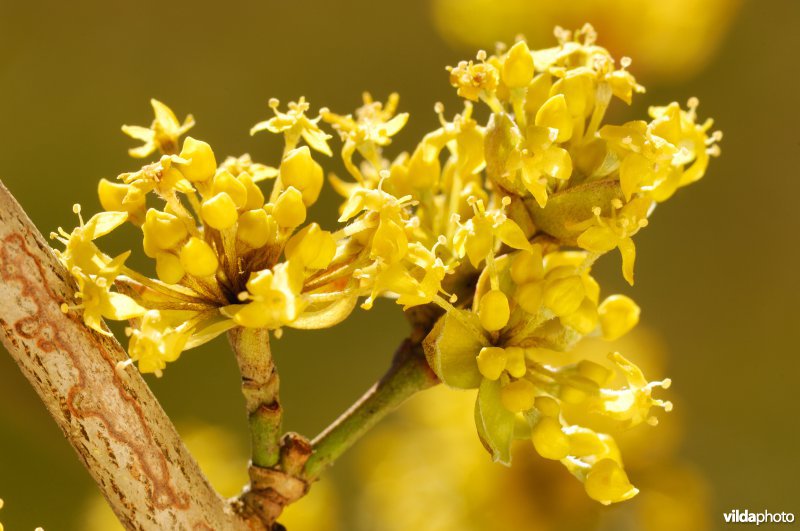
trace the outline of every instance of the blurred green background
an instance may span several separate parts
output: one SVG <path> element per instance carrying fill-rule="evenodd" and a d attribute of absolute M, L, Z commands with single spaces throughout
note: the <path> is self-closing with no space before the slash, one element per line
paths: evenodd
<path fill-rule="evenodd" d="M 616 256 L 603 259 L 598 272 L 606 291 L 631 293 L 643 308 L 643 322 L 664 336 L 670 356 L 669 371 L 686 426 L 682 453 L 705 475 L 712 491 L 711 522 L 722 528 L 722 512 L 733 508 L 800 513 L 797 480 L 800 475 L 800 410 L 796 327 L 800 317 L 796 238 L 799 146 L 798 73 L 791 57 L 800 49 L 800 2 L 744 2 L 722 1 L 677 1 L 672 18 L 651 8 L 649 19 L 637 15 L 642 4 L 662 5 L 670 2 L 616 1 L 603 8 L 584 0 L 567 9 L 534 2 L 317 1 L 139 2 L 3 2 L 0 13 L 0 176 L 45 235 L 58 226 L 73 227 L 72 202 L 82 202 L 86 211 L 96 211 L 95 181 L 138 168 L 125 151 L 135 144 L 118 131 L 122 123 L 147 125 L 152 120 L 148 100 L 153 96 L 169 104 L 181 118 L 191 111 L 199 123 L 191 134 L 211 143 L 219 157 L 249 152 L 256 160 L 277 166 L 281 145 L 278 137 L 248 135 L 249 127 L 270 115 L 266 100 L 273 96 L 285 101 L 305 95 L 312 105 L 346 113 L 359 105 L 363 89 L 382 99 L 396 89 L 411 119 L 392 147 L 410 149 L 420 136 L 437 125 L 432 104 L 442 100 L 451 113 L 459 108 L 444 68 L 501 38 L 508 42 L 522 31 L 533 44 L 550 46 L 553 23 L 575 26 L 586 20 L 597 25 L 601 44 L 634 59 L 632 71 L 649 90 L 629 109 L 616 106 L 614 120 L 643 117 L 648 105 L 700 97 L 700 116 L 713 116 L 724 135 L 721 158 L 713 160 L 706 178 L 658 209 L 649 228 L 638 237 L 637 286 L 629 289 L 620 278 Z M 0 496 L 6 501 L 0 517 L 7 529 L 85 529 L 83 513 L 96 488 L 12 361 L 6 354 L 0 355 Z M 399 307 L 385 302 L 369 312 L 357 311 L 346 323 L 327 331 L 289 331 L 273 345 L 281 375 L 287 427 L 313 437 L 379 377 L 407 329 Z M 181 425 L 212 425 L 231 433 L 230 467 L 241 467 L 247 437 L 235 363 L 223 339 L 186 354 L 159 379 L 147 378 L 168 413 Z M 357 480 L 351 454 L 332 473 L 343 494 Z M 334 224 L 336 199 L 330 191 L 313 212 L 325 227 Z M 340 495 L 342 529 L 353 529 L 353 506 Z M 329 160 L 326 169 L 342 173 L 340 165 Z"/>

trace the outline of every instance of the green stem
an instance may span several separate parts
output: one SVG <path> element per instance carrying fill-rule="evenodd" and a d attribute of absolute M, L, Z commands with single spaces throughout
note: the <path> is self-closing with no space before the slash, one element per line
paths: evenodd
<path fill-rule="evenodd" d="M 391 367 L 386 374 L 349 409 L 312 441 L 313 452 L 304 466 L 303 477 L 310 482 L 314 480 L 378 422 L 416 392 L 429 388 L 438 383 L 438 379 L 430 369 L 419 345 L 407 339 L 397 351 Z"/>
<path fill-rule="evenodd" d="M 229 340 L 236 355 L 242 380 L 242 391 L 245 398 L 251 434 L 252 454 L 252 465 L 267 468 L 276 465 L 280 457 L 280 444 L 282 411 L 279 400 L 279 378 L 271 354 L 268 330 L 239 327 L 228 332 Z"/>

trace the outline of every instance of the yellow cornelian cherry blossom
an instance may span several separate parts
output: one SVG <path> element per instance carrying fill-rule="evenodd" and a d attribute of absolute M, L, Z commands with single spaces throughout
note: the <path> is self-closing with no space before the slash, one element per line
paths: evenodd
<path fill-rule="evenodd" d="M 604 365 L 593 361 L 565 362 L 565 355 L 585 336 L 617 340 L 638 324 L 640 308 L 623 294 L 604 297 L 591 268 L 604 253 L 620 249 L 624 278 L 633 284 L 634 239 L 647 225 L 656 205 L 702 177 L 722 135 L 710 132 L 711 120 L 698 123 L 696 99 L 685 110 L 675 103 L 650 109 L 650 121 L 604 124 L 607 109 L 615 98 L 627 104 L 643 90 L 630 72 L 630 59 L 615 61 L 588 27 L 574 34 L 559 29 L 556 47 L 531 51 L 524 40 L 448 69 L 450 82 L 464 100 L 463 110 L 448 120 L 441 102 L 433 106 L 440 124 L 407 150 L 388 154 L 410 115 L 398 111 L 399 97 L 392 93 L 384 105 L 365 92 L 361 106 L 352 113 L 339 115 L 323 107 L 315 118 L 303 97 L 281 112 L 277 99 L 268 101 L 275 115 L 251 129 L 283 135 L 284 153 L 272 166 L 255 162 L 247 155 L 220 159 L 207 141 L 182 136 L 194 121 L 180 125 L 166 105 L 153 101 L 157 119 L 150 129 L 124 129 L 146 143 L 131 154 L 142 158 L 159 150 L 158 159 L 97 186 L 103 211 L 68 233 L 62 229 L 55 237 L 66 246 L 58 255 L 78 282 L 77 301 L 65 302 L 64 311 L 81 311 L 87 326 L 106 334 L 102 319 L 130 320 L 129 362 L 158 375 L 185 351 L 235 327 L 268 329 L 278 336 L 285 327 L 304 329 L 331 327 L 346 318 L 359 303 L 368 310 L 379 297 L 392 299 L 403 308 L 424 307 L 408 315 L 427 335 L 422 345 L 431 368 L 445 386 L 477 390 L 475 418 L 479 436 L 495 461 L 510 464 L 512 441 L 525 438 L 543 458 L 558 460 L 585 485 L 588 496 L 604 504 L 623 501 L 635 495 L 613 438 L 571 421 L 568 409 L 586 410 L 626 427 L 657 423 L 652 409 L 671 410 L 671 403 L 654 397 L 655 390 L 669 388 L 669 380 L 650 382 L 630 360 L 613 351 Z M 326 179 L 315 152 L 331 156 L 330 136 L 321 126 L 331 127 L 342 140 L 340 155 L 348 177 L 328 176 L 332 188 L 344 197 L 336 227 L 310 219 Z M 141 231 L 143 253 L 154 261 L 155 279 L 125 266 L 129 251 L 113 258 L 101 253 L 94 241 L 128 221 Z M 482 124 L 475 118 L 477 101 L 488 106 L 489 118 Z"/>
<path fill-rule="evenodd" d="M 130 156 L 137 158 L 145 158 L 157 151 L 163 154 L 170 155 L 176 153 L 179 145 L 179 138 L 195 125 L 193 116 L 189 114 L 181 125 L 173 111 L 163 103 L 155 99 L 150 100 L 155 117 L 150 127 L 123 125 L 121 130 L 131 138 L 145 142 L 141 147 L 129 149 Z"/>

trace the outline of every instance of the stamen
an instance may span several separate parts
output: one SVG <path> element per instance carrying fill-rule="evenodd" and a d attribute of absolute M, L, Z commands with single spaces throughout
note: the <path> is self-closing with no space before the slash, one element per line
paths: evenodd
<path fill-rule="evenodd" d="M 134 361 L 133 359 L 129 359 L 118 362 L 115 366 L 115 371 L 118 376 L 122 377 L 124 373 L 124 370 L 128 368 L 129 366 L 133 365 Z"/>
<path fill-rule="evenodd" d="M 82 209 L 80 204 L 77 203 L 72 206 L 73 213 L 77 214 L 79 218 L 80 226 L 83 227 L 84 225 L 84 221 L 82 217 L 81 212 Z"/>
<path fill-rule="evenodd" d="M 571 40 L 572 33 L 564 28 L 560 26 L 556 26 L 554 30 L 554 34 L 560 45 L 562 46 Z"/>

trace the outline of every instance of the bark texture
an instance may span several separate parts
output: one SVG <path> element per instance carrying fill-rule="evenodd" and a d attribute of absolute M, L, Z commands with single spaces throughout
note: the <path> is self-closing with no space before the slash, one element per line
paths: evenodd
<path fill-rule="evenodd" d="M 261 527 L 260 522 L 245 521 L 212 488 L 183 444 L 174 427 L 139 373 L 132 366 L 118 373 L 114 366 L 127 357 L 115 339 L 99 334 L 85 327 L 78 313 L 63 314 L 60 309 L 61 302 L 73 302 L 73 282 L 46 242 L 8 191 L 0 181 L 0 338 L 80 457 L 122 523 L 129 529 L 244 529 Z"/>

